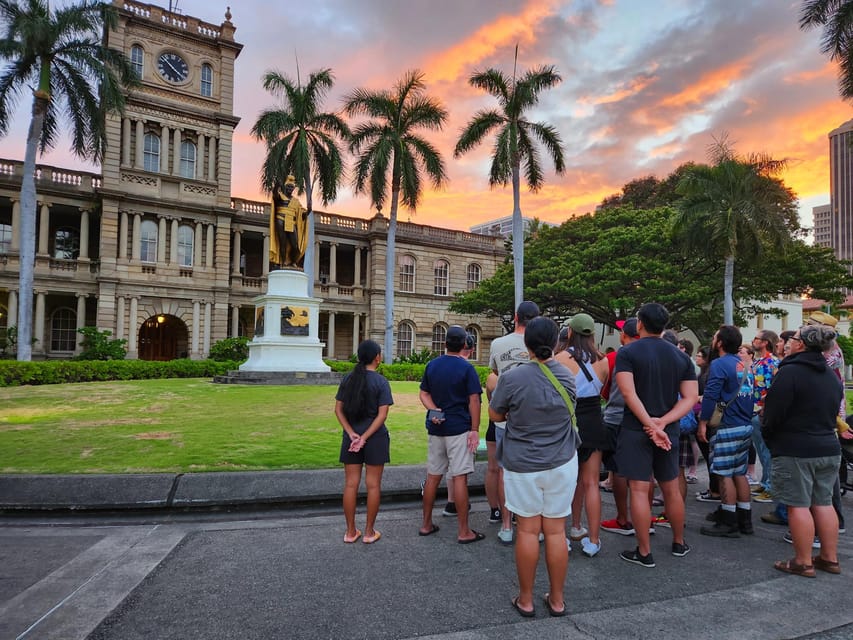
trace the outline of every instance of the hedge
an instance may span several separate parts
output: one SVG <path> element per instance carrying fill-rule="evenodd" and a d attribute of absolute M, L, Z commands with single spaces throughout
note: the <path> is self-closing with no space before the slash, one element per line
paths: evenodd
<path fill-rule="evenodd" d="M 100 361 L 83 361 L 65 360 L 22 362 L 11 360 L 0 360 L 0 387 L 27 385 L 38 385 L 82 382 L 166 378 L 201 378 L 224 374 L 231 370 L 236 370 L 241 363 L 236 361 L 224 361 L 178 359 L 169 361 L 118 360 Z M 378 371 L 390 381 L 421 381 L 426 364 L 380 364 Z M 356 364 L 346 361 L 325 361 L 334 372 L 346 373 L 352 370 Z M 489 372 L 488 367 L 474 366 L 483 385 Z"/>

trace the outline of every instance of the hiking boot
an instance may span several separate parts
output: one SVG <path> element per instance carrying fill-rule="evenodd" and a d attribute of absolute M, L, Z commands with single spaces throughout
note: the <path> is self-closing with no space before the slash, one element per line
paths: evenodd
<path fill-rule="evenodd" d="M 638 548 L 631 550 L 627 550 L 620 553 L 620 558 L 628 562 L 648 568 L 653 568 L 656 566 L 651 553 L 644 556 L 640 554 Z"/>
<path fill-rule="evenodd" d="M 705 518 L 706 521 L 716 523 L 718 520 L 722 511 L 722 507 L 718 507 L 717 509 L 707 514 Z"/>
<path fill-rule="evenodd" d="M 631 522 L 621 523 L 615 518 L 610 520 L 602 521 L 600 527 L 605 531 L 627 536 L 635 534 L 635 530 Z"/>
<path fill-rule="evenodd" d="M 766 523 L 783 526 L 787 526 L 788 522 L 782 518 L 774 511 L 760 516 L 761 521 Z"/>
<path fill-rule="evenodd" d="M 722 510 L 717 521 L 712 527 L 704 526 L 700 529 L 700 534 L 715 537 L 728 537 L 735 538 L 740 537 L 740 533 L 737 516 L 736 512 Z"/>
<path fill-rule="evenodd" d="M 736 513 L 738 527 L 741 534 L 748 535 L 753 535 L 754 532 L 751 515 L 752 515 L 751 509 L 747 509 L 737 508 Z"/>

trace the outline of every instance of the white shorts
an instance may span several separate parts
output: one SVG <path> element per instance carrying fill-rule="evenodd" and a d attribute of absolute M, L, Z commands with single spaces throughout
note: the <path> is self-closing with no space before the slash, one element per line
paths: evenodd
<path fill-rule="evenodd" d="M 470 474 L 474 471 L 474 454 L 468 450 L 468 436 L 470 430 L 462 434 L 451 436 L 442 436 L 428 435 L 428 450 L 427 473 L 431 475 L 437 475 L 441 476 L 448 472 L 451 477 Z"/>
<path fill-rule="evenodd" d="M 570 461 L 554 469 L 525 473 L 514 472 L 504 469 L 505 508 L 522 517 L 533 517 L 539 515 L 549 518 L 562 518 L 571 515 L 571 505 L 577 483 L 578 471 L 578 459 L 576 454 Z"/>

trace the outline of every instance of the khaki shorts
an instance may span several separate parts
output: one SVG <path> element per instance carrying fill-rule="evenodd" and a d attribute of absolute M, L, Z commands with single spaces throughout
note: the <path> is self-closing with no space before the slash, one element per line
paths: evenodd
<path fill-rule="evenodd" d="M 442 436 L 428 435 L 428 450 L 427 473 L 431 475 L 443 475 L 447 473 L 452 477 L 469 474 L 474 471 L 474 454 L 468 450 L 468 431 L 462 434 L 451 436 Z"/>

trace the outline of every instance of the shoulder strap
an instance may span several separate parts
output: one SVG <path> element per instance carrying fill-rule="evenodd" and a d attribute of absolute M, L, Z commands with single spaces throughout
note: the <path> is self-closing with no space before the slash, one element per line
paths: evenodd
<path fill-rule="evenodd" d="M 571 358 L 578 364 L 579 368 L 583 373 L 588 382 L 592 382 L 593 378 L 591 374 L 586 367 L 584 362 L 582 358 L 581 359 L 577 358 L 573 352 L 570 349 L 568 352 Z"/>
<path fill-rule="evenodd" d="M 572 427 L 576 432 L 578 431 L 573 404 L 569 395 L 565 388 L 556 378 L 551 370 L 544 364 L 540 361 L 536 361 L 545 376 L 549 379 L 555 388 L 560 394 L 564 400 L 568 409 L 570 420 Z"/>

